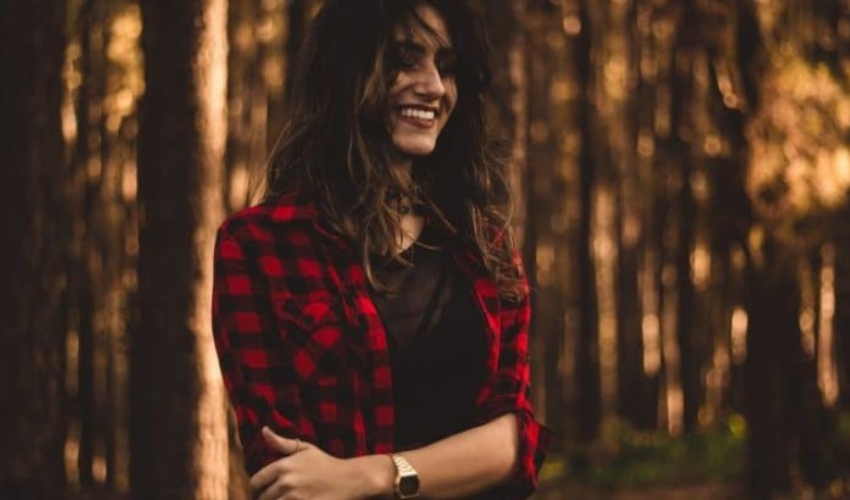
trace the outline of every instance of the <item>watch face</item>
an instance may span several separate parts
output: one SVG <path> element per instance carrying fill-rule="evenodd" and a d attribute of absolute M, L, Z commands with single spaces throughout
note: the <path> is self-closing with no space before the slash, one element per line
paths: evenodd
<path fill-rule="evenodd" d="M 410 476 L 402 476 L 399 481 L 399 492 L 402 497 L 406 498 L 410 496 L 417 495 L 419 491 L 419 478 L 414 475 Z"/>

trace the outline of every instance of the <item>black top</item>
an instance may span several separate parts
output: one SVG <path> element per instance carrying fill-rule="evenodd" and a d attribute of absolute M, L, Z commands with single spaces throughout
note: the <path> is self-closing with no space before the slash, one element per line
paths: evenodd
<path fill-rule="evenodd" d="M 395 441 L 398 451 L 419 447 L 472 427 L 477 391 L 485 381 L 489 344 L 482 316 L 477 304 L 469 278 L 458 269 L 449 252 L 440 247 L 438 236 L 428 231 L 427 227 L 418 241 L 402 254 L 412 265 L 392 261 L 375 269 L 379 280 L 390 287 L 390 292 L 373 292 L 373 298 L 387 330 L 394 386 L 396 417 Z"/>

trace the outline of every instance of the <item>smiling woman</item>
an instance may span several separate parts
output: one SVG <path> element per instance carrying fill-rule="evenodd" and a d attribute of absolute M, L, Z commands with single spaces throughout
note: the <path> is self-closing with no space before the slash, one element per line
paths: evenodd
<path fill-rule="evenodd" d="M 422 25 L 420 29 L 410 30 L 397 29 L 391 49 L 392 64 L 397 76 L 389 91 L 389 98 L 392 109 L 392 141 L 398 151 L 399 165 L 409 171 L 413 157 L 430 154 L 435 149 L 437 140 L 453 111 L 457 100 L 457 85 L 454 78 L 455 55 L 451 43 L 451 37 L 440 15 L 431 7 L 423 4 L 416 12 Z"/>
<path fill-rule="evenodd" d="M 260 499 L 285 498 L 524 498 L 533 491 L 548 435 L 534 418 L 529 399 L 528 331 L 530 314 L 528 288 L 499 201 L 506 188 L 499 167 L 486 149 L 484 98 L 490 79 L 488 47 L 479 18 L 460 0 L 329 0 L 314 22 L 297 64 L 286 124 L 269 165 L 265 202 L 231 216 L 220 227 L 216 248 L 213 311 L 215 339 L 225 383 L 235 410 L 252 488 Z"/>

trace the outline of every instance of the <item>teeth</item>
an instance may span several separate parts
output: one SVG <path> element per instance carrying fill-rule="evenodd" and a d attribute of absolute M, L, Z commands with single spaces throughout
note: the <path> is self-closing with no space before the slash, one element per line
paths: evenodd
<path fill-rule="evenodd" d="M 425 120 L 435 120 L 435 111 L 429 111 L 413 108 L 401 108 L 401 116 Z"/>

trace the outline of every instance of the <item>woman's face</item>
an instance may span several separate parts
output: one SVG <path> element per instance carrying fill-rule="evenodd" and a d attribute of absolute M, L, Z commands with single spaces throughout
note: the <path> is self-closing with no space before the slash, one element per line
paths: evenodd
<path fill-rule="evenodd" d="M 448 30 L 442 17 L 433 7 L 423 3 L 417 9 L 418 16 L 430 28 L 430 32 L 414 21 L 410 30 L 401 29 L 397 30 L 393 49 L 397 67 L 397 76 L 389 91 L 391 115 L 391 136 L 395 149 L 405 157 L 425 156 L 434 151 L 438 137 L 448 121 L 457 101 L 457 85 L 455 79 L 456 56 Z"/>

